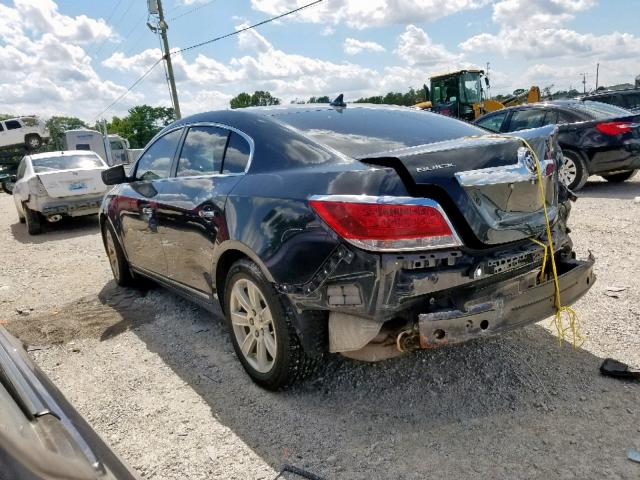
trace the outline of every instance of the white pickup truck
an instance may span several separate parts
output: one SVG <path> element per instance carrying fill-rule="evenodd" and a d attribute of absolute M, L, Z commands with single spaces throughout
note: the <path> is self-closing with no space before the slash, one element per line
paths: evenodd
<path fill-rule="evenodd" d="M 13 196 L 20 222 L 26 223 L 29 234 L 33 235 L 41 233 L 43 221 L 56 222 L 67 216 L 74 216 L 97 214 L 106 188 L 101 177 L 101 172 L 109 167 L 96 153 L 89 151 L 59 151 L 24 156 L 19 165 L 16 182 L 13 191 Z"/>
<path fill-rule="evenodd" d="M 4 148 L 20 146 L 24 146 L 29 150 L 35 150 L 48 141 L 50 137 L 49 131 L 41 120 L 34 116 L 24 116 L 0 121 L 0 148 Z"/>

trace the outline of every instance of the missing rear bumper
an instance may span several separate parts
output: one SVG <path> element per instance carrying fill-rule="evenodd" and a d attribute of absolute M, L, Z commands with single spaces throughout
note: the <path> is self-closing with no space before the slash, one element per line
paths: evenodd
<path fill-rule="evenodd" d="M 530 273 L 487 287 L 479 291 L 458 310 L 447 310 L 420 314 L 418 324 L 420 348 L 432 348 L 505 332 L 539 321 L 555 314 L 555 289 L 553 279 L 536 285 L 536 272 Z M 559 265 L 560 273 L 558 278 L 563 305 L 571 305 L 589 290 L 595 281 L 593 270 L 594 259 L 591 255 L 587 261 L 569 260 Z"/>

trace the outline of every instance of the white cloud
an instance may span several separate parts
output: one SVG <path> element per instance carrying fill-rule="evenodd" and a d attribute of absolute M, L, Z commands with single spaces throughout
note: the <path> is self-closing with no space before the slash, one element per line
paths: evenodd
<path fill-rule="evenodd" d="M 343 22 L 352 28 L 363 29 L 368 27 L 417 22 L 432 22 L 441 18 L 466 10 L 478 8 L 486 4 L 491 0 L 338 0 L 332 0 L 323 2 L 296 13 L 292 18 L 298 21 L 336 25 Z M 308 3 L 308 0 L 251 0 L 251 4 L 254 9 L 272 15 L 279 15 Z"/>
<path fill-rule="evenodd" d="M 0 102 L 2 113 L 50 115 L 58 114 L 75 115 L 90 121 L 102 104 L 96 106 L 96 98 L 108 103 L 126 90 L 115 83 L 101 79 L 91 66 L 91 60 L 80 45 L 103 40 L 112 33 L 110 29 L 103 21 L 89 18 L 84 15 L 73 17 L 60 14 L 55 3 L 48 0 L 15 0 L 13 7 L 0 4 L 0 72 Z"/>
<path fill-rule="evenodd" d="M 76 43 L 88 43 L 109 38 L 112 34 L 112 30 L 102 19 L 96 20 L 83 15 L 72 17 L 60 14 L 57 5 L 51 0 L 14 0 L 15 8 L 20 17 L 20 23 L 28 30 L 39 33 L 52 33 L 57 39 L 72 41 Z"/>
<path fill-rule="evenodd" d="M 364 51 L 369 52 L 383 52 L 387 50 L 381 45 L 375 42 L 369 41 L 362 41 L 352 38 L 346 38 L 343 44 L 343 48 L 345 53 L 349 55 L 355 55 L 360 53 Z"/>
<path fill-rule="evenodd" d="M 408 25 L 405 30 L 398 38 L 398 46 L 395 51 L 407 64 L 412 65 L 434 66 L 435 65 L 455 65 L 460 63 L 463 59 L 462 55 L 455 54 L 447 50 L 445 46 L 433 42 L 426 32 L 420 28 L 413 25 Z"/>
<path fill-rule="evenodd" d="M 532 26 L 542 26 L 547 27 L 564 23 L 572 18 L 577 12 L 589 9 L 596 4 L 596 0 L 501 0 L 493 5 L 493 19 L 497 24 L 506 25 L 519 25 L 525 23 Z"/>

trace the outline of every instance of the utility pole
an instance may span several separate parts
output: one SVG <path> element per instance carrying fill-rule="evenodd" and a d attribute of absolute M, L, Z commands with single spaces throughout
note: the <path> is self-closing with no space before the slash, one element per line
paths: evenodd
<path fill-rule="evenodd" d="M 168 27 L 167 23 L 165 22 L 163 9 L 161 0 L 153 0 L 148 1 L 149 11 L 150 14 L 155 14 L 157 13 L 159 21 L 157 30 L 148 24 L 149 28 L 153 31 L 159 30 L 161 35 L 163 47 L 163 57 L 166 62 L 167 70 L 167 74 L 169 81 L 171 93 L 175 114 L 177 119 L 181 119 L 181 113 L 178 98 L 171 58 L 167 33 Z"/>
<path fill-rule="evenodd" d="M 595 84 L 595 88 L 596 92 L 598 90 L 599 76 L 599 63 L 597 63 L 596 76 Z"/>
<path fill-rule="evenodd" d="M 487 97 L 488 99 L 491 98 L 490 93 L 490 78 L 489 74 L 490 68 L 490 64 L 488 61 L 486 64 L 486 72 L 485 77 L 487 80 L 486 84 L 487 92 Z"/>

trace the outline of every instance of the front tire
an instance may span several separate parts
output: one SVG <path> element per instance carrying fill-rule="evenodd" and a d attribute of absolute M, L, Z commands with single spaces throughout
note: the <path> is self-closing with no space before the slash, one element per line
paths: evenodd
<path fill-rule="evenodd" d="M 609 182 L 620 183 L 630 179 L 636 174 L 638 170 L 628 170 L 630 171 L 621 172 L 613 174 L 601 175 L 603 178 Z"/>
<path fill-rule="evenodd" d="M 31 235 L 39 235 L 42 231 L 42 217 L 40 213 L 36 211 L 32 210 L 25 204 L 23 204 L 23 208 L 25 217 L 25 221 L 27 228 L 28 233 Z"/>
<path fill-rule="evenodd" d="M 589 175 L 585 162 L 577 153 L 570 151 L 563 151 L 563 157 L 564 161 L 559 171 L 559 179 L 569 190 L 576 191 L 582 188 L 587 182 Z"/>
<path fill-rule="evenodd" d="M 130 267 L 122 249 L 110 225 L 106 224 L 102 229 L 102 232 L 105 249 L 115 281 L 118 285 L 123 287 L 132 286 L 135 284 L 135 280 L 131 272 Z"/>
<path fill-rule="evenodd" d="M 288 300 L 276 292 L 255 263 L 245 259 L 237 261 L 230 269 L 225 282 L 224 299 L 225 314 L 233 347 L 242 365 L 254 382 L 268 390 L 278 390 L 292 385 L 301 381 L 314 373 L 320 360 L 307 355 L 299 341 L 293 325 L 293 313 L 288 305 Z"/>

